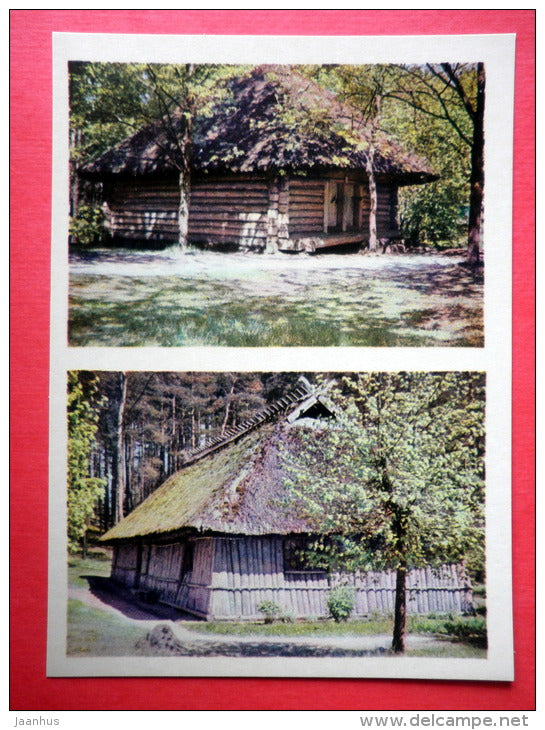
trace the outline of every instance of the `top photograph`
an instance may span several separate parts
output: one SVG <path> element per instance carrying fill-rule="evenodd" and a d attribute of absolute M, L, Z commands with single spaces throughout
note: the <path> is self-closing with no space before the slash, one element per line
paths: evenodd
<path fill-rule="evenodd" d="M 68 345 L 78 347 L 222 346 L 227 347 L 484 347 L 483 310 L 484 275 L 485 63 L 329 65 L 251 65 L 124 63 L 73 61 L 68 63 L 70 176 Z"/>

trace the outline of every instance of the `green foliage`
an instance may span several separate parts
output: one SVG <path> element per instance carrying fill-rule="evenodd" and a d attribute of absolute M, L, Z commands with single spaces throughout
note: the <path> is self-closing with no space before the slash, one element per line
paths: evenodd
<path fill-rule="evenodd" d="M 218 91 L 218 85 L 238 70 L 236 66 L 177 64 L 161 64 L 70 62 L 69 67 L 71 154 L 71 160 L 78 164 L 98 156 L 148 123 L 163 117 L 168 128 L 168 117 L 176 107 L 181 107 L 189 125 L 196 108 L 202 111 Z"/>
<path fill-rule="evenodd" d="M 301 440 L 300 463 L 286 464 L 287 482 L 301 512 L 316 525 L 316 530 L 340 538 L 323 540 L 318 548 L 320 559 L 334 569 L 355 570 L 410 568 L 456 562 L 471 556 L 475 563 L 484 563 L 484 378 L 478 373 L 373 373 L 351 375 L 345 378 L 334 395 L 344 414 L 333 426 L 325 426 L 318 440 L 314 431 L 297 436 Z"/>
<path fill-rule="evenodd" d="M 352 613 L 355 607 L 355 594 L 353 589 L 348 586 L 339 586 L 328 593 L 327 604 L 329 612 L 333 619 L 337 622 L 346 621 Z"/>
<path fill-rule="evenodd" d="M 412 244 L 431 244 L 437 246 L 441 244 L 465 244 L 463 226 L 468 224 L 463 215 L 463 204 L 464 198 L 457 187 L 446 182 L 436 183 L 411 189 L 405 189 L 400 196 L 400 214 L 404 235 Z"/>
<path fill-rule="evenodd" d="M 98 426 L 98 414 L 101 403 L 98 393 L 98 379 L 91 373 L 70 371 L 68 377 L 67 420 L 68 419 L 67 529 L 69 549 L 73 551 L 78 548 L 94 515 L 97 504 L 104 492 L 105 480 L 91 475 L 91 456 Z"/>
<path fill-rule="evenodd" d="M 404 233 L 415 243 L 455 243 L 461 235 L 463 226 L 467 236 L 467 223 L 460 213 L 469 207 L 469 185 L 473 139 L 473 119 L 467 105 L 476 102 L 476 68 L 470 64 L 451 66 L 448 70 L 441 66 L 428 64 L 418 66 L 386 65 L 344 66 L 322 67 L 319 72 L 312 72 L 311 67 L 305 67 L 306 72 L 330 87 L 360 110 L 365 119 L 390 138 L 399 140 L 406 149 L 417 153 L 427 160 L 440 179 L 432 185 L 411 186 L 400 189 L 400 212 Z M 377 140 L 379 152 L 381 142 Z"/>
<path fill-rule="evenodd" d="M 445 631 L 448 635 L 456 637 L 457 639 L 483 648 L 487 648 L 487 636 L 486 619 L 480 616 L 469 618 L 457 617 L 445 622 Z"/>
<path fill-rule="evenodd" d="M 292 624 L 294 623 L 296 619 L 295 614 L 293 611 L 288 609 L 283 611 L 281 616 L 281 620 L 283 623 Z"/>
<path fill-rule="evenodd" d="M 265 623 L 268 624 L 273 623 L 276 618 L 283 612 L 280 606 L 271 600 L 267 600 L 260 603 L 257 610 L 265 616 Z"/>
<path fill-rule="evenodd" d="M 102 240 L 104 233 L 104 215 L 101 206 L 85 205 L 79 206 L 76 216 L 70 218 L 69 231 L 72 241 L 77 244 L 85 246 L 96 244 Z"/>

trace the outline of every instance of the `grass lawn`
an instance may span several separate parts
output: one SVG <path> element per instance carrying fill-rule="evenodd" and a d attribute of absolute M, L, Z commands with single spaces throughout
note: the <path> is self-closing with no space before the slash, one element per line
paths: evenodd
<path fill-rule="evenodd" d="M 145 637 L 146 629 L 128 621 L 124 617 L 115 615 L 97 608 L 89 606 L 83 602 L 77 600 L 69 599 L 68 610 L 67 656 L 130 656 L 135 654 L 135 646 L 138 641 Z"/>
<path fill-rule="evenodd" d="M 367 619 L 356 619 L 338 623 L 332 620 L 297 621 L 288 623 L 278 622 L 271 624 L 256 622 L 184 622 L 184 627 L 197 633 L 231 636 L 272 636 L 276 637 L 303 636 L 371 636 L 381 634 L 391 634 L 393 630 L 393 617 L 375 616 Z M 457 639 L 457 643 L 462 643 L 479 647 L 485 644 L 485 619 L 468 616 L 454 616 L 450 614 L 435 616 L 409 616 L 407 623 L 407 634 L 433 636 L 450 643 L 450 639 Z M 463 638 L 457 637 L 461 634 Z"/>
<path fill-rule="evenodd" d="M 108 551 L 92 551 L 86 560 L 70 555 L 68 562 L 68 583 L 76 597 L 69 600 L 67 610 L 68 623 L 67 652 L 69 656 L 129 656 L 153 654 L 145 642 L 137 649 L 136 645 L 160 620 L 147 622 L 149 626 L 138 623 L 124 616 L 88 603 L 80 599 L 88 585 L 87 576 L 108 577 L 110 570 L 110 561 Z M 260 622 L 222 622 L 180 621 L 180 627 L 194 635 L 195 640 L 210 641 L 219 646 L 217 655 L 221 657 L 221 640 L 232 643 L 238 636 L 258 639 L 296 637 L 310 640 L 321 638 L 392 636 L 393 618 L 389 616 L 374 616 L 369 618 L 337 623 L 332 620 L 320 620 L 285 622 L 277 621 L 271 625 Z M 428 616 L 408 616 L 407 631 L 413 636 L 426 636 L 430 641 L 407 650 L 407 655 L 415 656 L 462 658 L 486 658 L 485 619 L 480 617 L 432 615 Z"/>
<path fill-rule="evenodd" d="M 167 251 L 155 253 L 118 250 L 97 250 L 73 256 L 71 262 L 69 317 L 69 341 L 73 346 L 189 346 L 202 345 L 242 347 L 314 346 L 483 346 L 483 278 L 442 256 L 363 257 L 358 255 L 301 257 L 192 252 L 182 256 Z"/>
<path fill-rule="evenodd" d="M 68 582 L 69 586 L 84 588 L 88 588 L 88 582 L 84 576 L 90 575 L 97 576 L 106 577 L 110 576 L 111 558 L 109 551 L 96 549 L 90 551 L 88 556 L 84 561 L 81 557 L 73 555 L 68 557 Z"/>

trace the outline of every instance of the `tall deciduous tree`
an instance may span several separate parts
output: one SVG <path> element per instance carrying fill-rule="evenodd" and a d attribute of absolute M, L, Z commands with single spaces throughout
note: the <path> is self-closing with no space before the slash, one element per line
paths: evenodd
<path fill-rule="evenodd" d="M 75 62 L 70 64 L 70 126 L 72 215 L 76 215 L 80 193 L 75 169 L 79 163 L 102 153 L 108 148 L 149 123 L 159 121 L 166 140 L 162 151 L 179 175 L 178 241 L 181 246 L 186 246 L 188 220 L 193 127 L 195 117 L 219 92 L 217 87 L 223 79 L 233 75 L 238 67 L 206 64 L 135 64 Z"/>
<path fill-rule="evenodd" d="M 485 86 L 486 78 L 484 64 L 442 63 L 423 66 L 398 66 L 398 88 L 391 98 L 403 103 L 424 116 L 447 123 L 455 138 L 470 151 L 470 160 L 468 242 L 468 262 L 473 265 L 479 263 L 482 244 L 482 230 L 484 195 L 484 132 Z"/>
<path fill-rule="evenodd" d="M 396 571 L 396 596 L 392 647 L 397 654 L 405 650 L 406 602 L 406 577 L 411 568 L 456 563 L 469 557 L 482 562 L 484 553 L 484 380 L 480 374 L 448 373 L 380 373 L 345 377 L 336 397 L 341 407 L 338 421 L 317 437 L 315 428 L 301 437 L 304 442 L 299 462 L 287 464 L 287 481 L 299 510 L 326 538 L 315 545 L 313 559 L 323 566 L 346 570 L 390 569 Z"/>
<path fill-rule="evenodd" d="M 68 432 L 67 489 L 67 529 L 69 549 L 74 550 L 81 546 L 84 553 L 86 533 L 104 490 L 105 480 L 92 475 L 91 470 L 91 457 L 93 448 L 96 442 L 96 435 L 98 427 L 98 413 L 103 400 L 99 396 L 97 378 L 93 373 L 81 372 L 68 372 L 67 414 Z"/>
<path fill-rule="evenodd" d="M 473 264 L 479 262 L 484 188 L 484 127 L 485 71 L 483 63 L 471 64 L 442 63 L 410 66 L 394 65 L 336 66 L 321 73 L 322 79 L 362 112 L 370 134 L 369 168 L 372 164 L 377 133 L 381 131 L 398 139 L 430 160 L 442 177 L 437 183 L 413 190 L 405 196 L 403 202 L 410 233 L 417 236 L 425 231 L 432 241 L 454 238 L 461 209 L 469 203 L 468 248 L 468 261 Z M 373 247 L 373 216 L 370 212 L 370 248 Z M 373 195 L 373 175 L 368 168 L 371 199 Z"/>

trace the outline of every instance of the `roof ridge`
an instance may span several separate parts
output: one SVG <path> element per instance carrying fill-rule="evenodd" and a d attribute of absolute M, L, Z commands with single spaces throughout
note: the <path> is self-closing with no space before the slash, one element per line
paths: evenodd
<path fill-rule="evenodd" d="M 232 426 L 225 430 L 223 435 L 211 437 L 201 446 L 195 447 L 186 451 L 187 457 L 182 469 L 214 451 L 230 443 L 253 430 L 296 403 L 319 393 L 317 389 L 309 389 L 306 384 L 300 384 L 252 416 L 246 419 L 236 426 Z"/>

